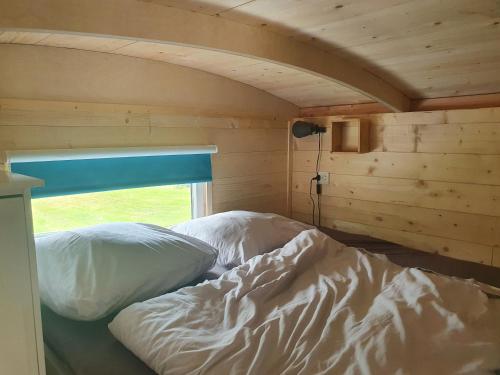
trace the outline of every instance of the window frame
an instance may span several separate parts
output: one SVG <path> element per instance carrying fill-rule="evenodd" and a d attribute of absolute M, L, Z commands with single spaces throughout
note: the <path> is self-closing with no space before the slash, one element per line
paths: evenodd
<path fill-rule="evenodd" d="M 201 183 L 191 183 L 191 218 L 194 219 L 212 214 L 212 182 L 203 182 Z"/>

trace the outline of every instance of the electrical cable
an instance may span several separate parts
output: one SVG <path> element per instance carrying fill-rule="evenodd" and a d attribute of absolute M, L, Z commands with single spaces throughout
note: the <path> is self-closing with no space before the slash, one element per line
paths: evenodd
<path fill-rule="evenodd" d="M 321 137 L 322 133 L 318 133 L 318 152 L 316 164 L 316 174 L 317 194 L 318 215 L 318 227 L 322 226 L 321 225 L 321 206 L 320 202 L 321 190 L 321 186 L 319 186 L 319 169 L 321 154 Z"/>
<path fill-rule="evenodd" d="M 309 196 L 312 203 L 312 221 L 313 227 L 315 224 L 315 202 L 312 195 L 312 184 L 315 179 L 316 178 L 311 178 L 310 182 L 309 191 Z"/>
<path fill-rule="evenodd" d="M 321 133 L 318 133 L 318 152 L 315 171 L 316 172 L 315 177 L 311 178 L 310 182 L 309 191 L 309 197 L 311 201 L 312 205 L 312 222 L 315 226 L 316 212 L 316 203 L 314 200 L 312 192 L 312 187 L 313 181 L 316 181 L 316 193 L 318 209 L 318 226 L 322 225 L 321 224 L 321 209 L 320 202 L 321 187 L 319 183 L 319 168 L 321 153 Z"/>

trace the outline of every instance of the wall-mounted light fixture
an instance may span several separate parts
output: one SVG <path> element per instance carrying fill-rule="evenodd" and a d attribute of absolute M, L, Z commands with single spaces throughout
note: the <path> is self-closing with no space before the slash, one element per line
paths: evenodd
<path fill-rule="evenodd" d="M 326 128 L 313 123 L 308 122 L 304 121 L 296 121 L 293 125 L 292 127 L 292 131 L 293 135 L 297 138 L 302 138 L 311 135 L 320 133 L 324 133 L 326 132 Z"/>

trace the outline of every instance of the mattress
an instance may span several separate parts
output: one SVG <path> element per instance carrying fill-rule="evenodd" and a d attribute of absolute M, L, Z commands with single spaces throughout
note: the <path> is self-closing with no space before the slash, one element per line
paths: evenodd
<path fill-rule="evenodd" d="M 128 350 L 111 335 L 108 328 L 108 323 L 114 318 L 114 314 L 102 319 L 90 322 L 86 321 L 77 321 L 65 318 L 55 313 L 46 306 L 42 306 L 42 319 L 44 339 L 46 349 L 47 375 L 150 375 L 155 373 Z M 189 285 L 195 285 L 203 281 L 217 278 L 228 269 L 220 266 L 216 266 Z"/>

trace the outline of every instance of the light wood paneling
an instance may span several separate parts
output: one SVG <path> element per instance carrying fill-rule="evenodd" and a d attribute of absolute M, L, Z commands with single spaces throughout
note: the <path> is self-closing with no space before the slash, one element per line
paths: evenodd
<path fill-rule="evenodd" d="M 431 98 L 500 92 L 500 43 L 500 8 L 497 0 L 446 0 L 442 1 L 428 0 L 371 0 L 351 1 L 311 0 L 307 1 L 285 0 L 257 0 L 234 4 L 225 4 L 225 0 L 156 0 L 163 4 L 210 14 L 255 26 L 259 26 L 314 45 L 342 56 L 379 75 L 414 98 Z"/>
<path fill-rule="evenodd" d="M 283 209 L 286 205 L 286 196 L 282 193 L 277 194 L 263 194 L 258 196 L 241 199 L 236 199 L 228 201 L 220 202 L 216 205 L 217 211 L 222 212 L 232 210 L 246 210 L 258 212 L 272 212 L 284 215 L 287 213 Z"/>
<path fill-rule="evenodd" d="M 107 53 L 157 61 L 185 66 L 232 79 L 266 91 L 276 96 L 300 106 L 307 106 L 327 104 L 362 103 L 371 101 L 370 98 L 329 80 L 301 71 L 275 64 L 246 57 L 208 50 L 182 46 L 124 39 L 65 34 L 48 34 L 40 38 L 40 33 L 30 32 L 0 32 L 0 43 L 9 44 L 18 44 L 67 48 Z"/>
<path fill-rule="evenodd" d="M 219 178 L 216 175 L 213 184 L 213 203 L 216 207 L 218 204 L 257 198 L 263 196 L 274 196 L 282 194 L 286 196 L 286 172 L 280 172 L 282 173 L 262 174 L 256 175 Z"/>
<path fill-rule="evenodd" d="M 410 111 L 433 111 L 440 110 L 500 107 L 500 93 L 494 93 L 492 94 L 470 95 L 450 97 L 426 99 L 415 99 L 411 100 L 410 107 Z M 379 113 L 386 113 L 388 108 L 378 103 L 365 103 L 361 104 L 337 105 L 300 108 L 299 116 L 306 117 L 324 116 L 345 115 L 359 115 Z"/>
<path fill-rule="evenodd" d="M 322 200 L 322 219 L 327 218 L 353 222 L 403 231 L 418 233 L 439 237 L 450 238 L 472 243 L 476 242 L 483 245 L 492 246 L 496 243 L 496 229 L 500 222 L 498 217 L 482 215 L 481 216 L 452 211 L 448 211 L 432 208 L 425 208 L 414 206 L 400 206 L 402 205 L 375 201 L 361 200 L 331 196 L 325 196 Z M 295 204 L 294 208 L 297 212 L 308 213 L 312 212 L 312 204 L 308 194 L 304 193 L 294 192 L 293 197 Z"/>
<path fill-rule="evenodd" d="M 413 100 L 411 104 L 412 111 L 426 111 L 439 110 L 462 109 L 482 108 L 493 107 L 500 107 L 500 93 L 494 93 L 492 94 L 472 95 L 438 98 Z"/>
<path fill-rule="evenodd" d="M 213 156 L 214 166 L 212 172 L 220 178 L 250 175 L 256 175 L 278 173 L 283 173 L 283 166 L 286 165 L 287 159 L 287 151 L 265 151 L 261 152 L 252 152 L 252 158 L 249 158 L 248 152 L 230 153 L 218 153 Z"/>
<path fill-rule="evenodd" d="M 318 117 L 344 115 L 360 115 L 380 113 L 388 113 L 387 109 L 379 103 L 364 103 L 360 104 L 334 105 L 326 106 L 306 107 L 302 107 L 299 112 L 299 117 Z"/>
<path fill-rule="evenodd" d="M 228 117 L 217 116 L 220 110 L 214 109 L 211 115 L 209 110 L 201 110 L 202 114 L 196 114 L 194 110 L 185 108 L 138 105 L 103 104 L 93 103 L 46 101 L 7 99 L 0 99 L 0 108 L 2 115 L 0 119 L 0 126 L 110 126 L 136 126 L 175 127 L 233 129 L 259 128 L 274 129 L 286 129 L 286 121 L 276 119 L 272 116 L 263 114 L 262 118 Z M 34 112 L 37 116 L 26 116 L 26 112 Z"/>
<path fill-rule="evenodd" d="M 462 154 L 427 153 L 372 152 L 367 154 L 353 155 L 323 151 L 320 160 L 320 169 L 331 171 L 340 174 L 360 176 L 369 176 L 452 182 L 460 182 L 467 183 L 472 180 L 477 184 L 500 185 L 500 155 Z M 294 151 L 294 170 L 311 172 L 315 170 L 316 156 L 309 151 Z"/>
<path fill-rule="evenodd" d="M 472 183 L 450 183 L 437 181 L 374 177 L 344 175 L 332 173 L 329 184 L 323 187 L 323 194 L 332 196 L 406 205 L 487 215 L 500 216 L 500 186 L 490 185 L 479 185 Z M 314 173 L 308 173 L 294 172 L 293 190 L 305 193 L 309 191 L 309 182 Z"/>
<path fill-rule="evenodd" d="M 400 114 L 381 114 L 369 116 L 372 125 L 370 138 L 371 151 L 376 152 L 437 153 L 470 154 L 500 154 L 500 136 L 498 120 L 499 116 L 498 108 L 487 108 L 489 109 L 425 112 L 415 112 L 415 116 L 404 116 Z M 313 150 L 317 148 L 317 140 L 309 137 L 295 140 L 295 150 Z M 331 121 L 341 120 L 350 116 L 313 118 L 318 124 L 328 125 Z M 347 129 L 346 134 L 347 145 L 352 148 L 356 143 L 356 133 Z M 331 149 L 331 136 L 330 129 L 328 129 L 323 141 L 324 149 Z"/>
<path fill-rule="evenodd" d="M 97 49 L 112 53 L 123 49 L 123 53 L 137 53 L 169 59 L 176 59 L 189 66 L 193 64 L 200 69 L 215 69 L 223 75 L 233 74 L 238 75 L 241 67 L 242 82 L 249 73 L 253 78 L 250 84 L 259 87 L 261 79 L 279 90 L 282 85 L 293 85 L 294 77 L 302 81 L 303 73 L 307 73 L 306 81 L 318 84 L 319 90 L 326 94 L 338 85 L 344 94 L 353 97 L 352 92 L 360 93 L 368 101 L 376 100 L 396 111 L 408 110 L 409 99 L 402 92 L 365 69 L 313 45 L 269 31 L 264 27 L 252 27 L 239 23 L 171 7 L 161 6 L 153 2 L 141 2 L 134 0 L 123 0 L 119 2 L 104 2 L 97 0 L 88 0 L 84 3 L 76 0 L 48 0 L 41 6 L 34 6 L 30 0 L 17 0 L 14 4 L 0 5 L 0 28 L 8 32 L 51 30 L 57 36 L 41 39 L 36 43 L 53 43 L 58 46 L 86 48 L 90 42 L 80 39 L 87 35 L 136 41 L 138 45 L 121 45 L 119 39 L 96 43 Z M 295 90 L 284 88 L 283 95 L 290 91 L 294 97 L 305 99 L 317 95 L 315 87 L 309 93 L 295 83 Z M 68 38 L 74 38 L 74 43 L 62 40 L 60 34 L 71 34 Z M 326 91 L 323 85 L 324 81 L 334 83 Z M 279 76 L 288 75 L 284 82 Z M 9 35 L 5 41 L 13 40 Z M 269 80 L 269 74 L 275 79 Z"/>
<path fill-rule="evenodd" d="M 129 120 L 131 125 L 141 120 L 142 113 L 148 112 L 148 106 L 162 108 L 152 112 L 151 121 L 156 124 L 164 122 L 164 113 L 168 118 L 168 122 L 173 123 L 174 115 L 206 115 L 216 118 L 226 118 L 225 122 L 230 123 L 232 117 L 243 118 L 242 123 L 258 119 L 272 120 L 276 118 L 288 120 L 298 110 L 294 105 L 256 88 L 219 76 L 192 69 L 170 64 L 122 56 L 70 49 L 38 46 L 14 45 L 0 44 L 0 98 L 37 99 L 45 101 L 50 100 L 58 102 L 52 106 L 59 111 L 66 102 L 92 103 L 93 108 L 97 102 L 107 104 L 106 109 L 101 108 L 93 113 L 88 113 L 85 104 L 76 105 L 76 110 L 67 106 L 69 112 L 58 118 L 51 116 L 53 108 L 44 104 L 44 111 L 37 112 L 51 124 L 64 122 L 88 125 L 109 123 L 110 116 L 114 113 L 115 123 L 123 113 L 115 113 L 109 103 L 126 104 L 130 105 L 131 114 L 125 113 L 123 120 Z"/>
<path fill-rule="evenodd" d="M 321 152 L 320 170 L 330 172 L 330 184 L 323 186 L 322 205 L 322 225 L 370 235 L 426 251 L 438 252 L 444 255 L 498 266 L 498 248 L 500 244 L 500 141 L 500 108 L 479 109 L 387 114 L 361 115 L 371 122 L 372 152 L 366 154 Z M 311 221 L 311 203 L 309 197 L 309 181 L 314 175 L 318 146 L 317 136 L 294 139 L 292 189 L 292 209 L 294 217 Z M 307 120 L 329 127 L 331 121 L 350 117 L 346 116 L 315 117 Z M 329 150 L 329 131 L 324 135 L 323 150 Z M 348 128 L 348 141 L 356 135 L 353 130 L 351 135 Z"/>
<path fill-rule="evenodd" d="M 287 133 L 287 129 L 263 129 L 255 128 L 253 129 L 236 129 L 218 130 L 211 133 L 211 141 L 220 147 L 220 153 L 231 153 L 271 151 L 286 151 L 287 147 L 286 137 Z"/>
<path fill-rule="evenodd" d="M 212 157 L 213 171 L 212 203 L 214 212 L 236 209 L 245 209 L 286 214 L 287 125 L 287 121 L 254 118 L 212 117 L 201 115 L 179 114 L 188 110 L 171 109 L 162 107 L 109 104 L 0 99 L 0 156 L 5 150 L 73 148 L 127 146 L 187 145 L 216 144 L 220 151 Z"/>
<path fill-rule="evenodd" d="M 486 246 L 445 238 L 412 233 L 375 226 L 332 219 L 327 218 L 324 222 L 325 226 L 347 232 L 371 236 L 376 238 L 380 238 L 412 248 L 447 256 L 479 263 L 487 264 L 491 264 L 491 255 L 492 249 L 490 246 Z M 308 216 L 301 213 L 294 213 L 294 217 L 299 220 L 307 221 Z"/>
<path fill-rule="evenodd" d="M 0 9 L 0 27 L 10 28 L 0 36 L 2 42 L 45 45 L 92 50 L 110 53 L 119 53 L 194 67 L 232 78 L 269 91 L 301 106 L 365 103 L 379 100 L 398 110 L 407 110 L 409 97 L 415 99 L 500 93 L 500 48 L 500 8 L 497 0 L 365 0 L 336 2 L 329 0 L 247 0 L 166 0 L 109 2 L 65 0 L 51 0 L 42 7 L 35 7 L 27 0 L 19 0 Z M 58 30 L 80 34 L 74 35 L 42 35 L 38 30 Z M 32 33 L 22 33 L 13 29 L 33 29 Z M 151 41 L 173 42 L 169 46 Z M 105 39 L 90 34 L 109 35 Z"/>

